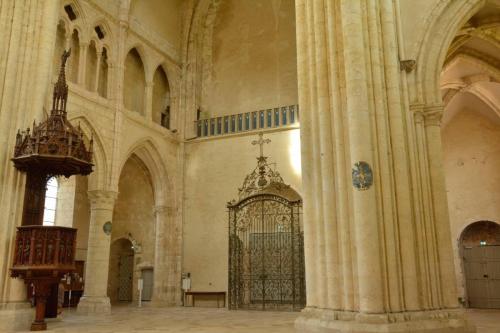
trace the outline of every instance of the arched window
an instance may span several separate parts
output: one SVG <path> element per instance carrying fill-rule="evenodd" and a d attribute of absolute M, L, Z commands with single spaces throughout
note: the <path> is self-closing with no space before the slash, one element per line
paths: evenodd
<path fill-rule="evenodd" d="M 159 66 L 154 75 L 153 82 L 153 121 L 159 124 L 168 129 L 170 129 L 170 92 L 168 80 L 166 74 L 161 66 Z"/>
<path fill-rule="evenodd" d="M 74 30 L 72 34 L 71 41 L 71 55 L 69 59 L 68 60 L 68 72 L 67 70 L 69 80 L 74 83 L 77 83 L 78 79 L 79 62 L 80 52 L 80 48 L 78 31 Z"/>
<path fill-rule="evenodd" d="M 63 23 L 61 22 L 60 21 L 57 27 L 56 42 L 56 43 L 54 55 L 53 67 L 53 71 L 54 75 L 58 75 L 61 59 L 61 55 L 62 55 L 65 48 L 66 31 Z"/>
<path fill-rule="evenodd" d="M 137 50 L 134 47 L 128 54 L 125 61 L 125 68 L 123 90 L 124 105 L 126 109 L 137 112 L 144 115 L 144 104 L 145 82 L 145 75 L 143 63 Z"/>
<path fill-rule="evenodd" d="M 94 91 L 94 87 L 96 82 L 97 56 L 97 51 L 96 46 L 94 41 L 92 40 L 89 45 L 87 52 L 86 72 L 85 79 L 86 81 L 85 86 L 88 91 Z"/>
<path fill-rule="evenodd" d="M 100 66 L 98 76 L 99 74 L 98 81 L 98 85 L 97 90 L 99 95 L 102 97 L 106 98 L 107 96 L 108 73 L 108 59 L 107 52 L 106 48 L 103 48 L 101 56 Z"/>
<path fill-rule="evenodd" d="M 48 180 L 46 188 L 45 200 L 43 220 L 43 225 L 50 226 L 55 226 L 55 216 L 57 203 L 58 183 L 56 178 L 53 177 Z"/>

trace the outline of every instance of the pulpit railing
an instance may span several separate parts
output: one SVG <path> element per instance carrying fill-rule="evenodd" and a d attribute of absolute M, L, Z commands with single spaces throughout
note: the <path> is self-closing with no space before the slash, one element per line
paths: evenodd
<path fill-rule="evenodd" d="M 13 277 L 24 277 L 26 271 L 37 270 L 39 275 L 43 270 L 52 271 L 69 271 L 74 270 L 74 259 L 76 248 L 76 229 L 56 226 L 21 226 L 17 228 L 16 240 L 13 267 L 12 265 L 11 272 Z"/>

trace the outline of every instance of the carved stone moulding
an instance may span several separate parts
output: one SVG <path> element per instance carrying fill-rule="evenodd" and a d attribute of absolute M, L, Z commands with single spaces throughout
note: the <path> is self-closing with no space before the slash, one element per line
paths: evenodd
<path fill-rule="evenodd" d="M 475 328 L 471 326 L 465 318 L 462 310 L 456 309 L 449 309 L 422 311 L 416 311 L 396 313 L 366 314 L 356 312 L 342 311 L 337 311 L 329 309 L 323 309 L 312 307 L 308 307 L 302 311 L 300 316 L 296 319 L 295 324 L 296 328 L 304 330 L 309 330 L 333 333 L 346 333 L 350 332 L 363 333 L 375 333 L 382 332 L 405 333 L 409 332 L 428 333 L 471 333 L 475 332 Z"/>

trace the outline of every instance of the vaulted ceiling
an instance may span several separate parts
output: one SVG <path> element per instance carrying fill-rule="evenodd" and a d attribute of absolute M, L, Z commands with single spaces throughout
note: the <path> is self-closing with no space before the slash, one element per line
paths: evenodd
<path fill-rule="evenodd" d="M 464 25 L 455 38 L 450 47 L 441 76 L 441 87 L 443 99 L 446 109 L 443 119 L 444 126 L 460 111 L 466 109 L 475 110 L 496 123 L 500 124 L 500 0 L 489 0 L 481 10 L 477 13 Z"/>

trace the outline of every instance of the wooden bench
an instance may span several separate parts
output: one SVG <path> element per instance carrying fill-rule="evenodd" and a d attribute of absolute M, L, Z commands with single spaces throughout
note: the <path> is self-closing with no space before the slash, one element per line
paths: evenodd
<path fill-rule="evenodd" d="M 209 291 L 186 291 L 184 294 L 185 299 L 185 303 L 183 304 L 186 304 L 186 300 L 187 296 L 192 296 L 192 307 L 195 307 L 195 304 L 196 296 L 215 296 L 217 300 L 217 306 L 219 309 L 220 301 L 221 299 L 224 307 L 225 307 L 226 296 L 226 292 L 222 291 L 223 292 Z"/>

